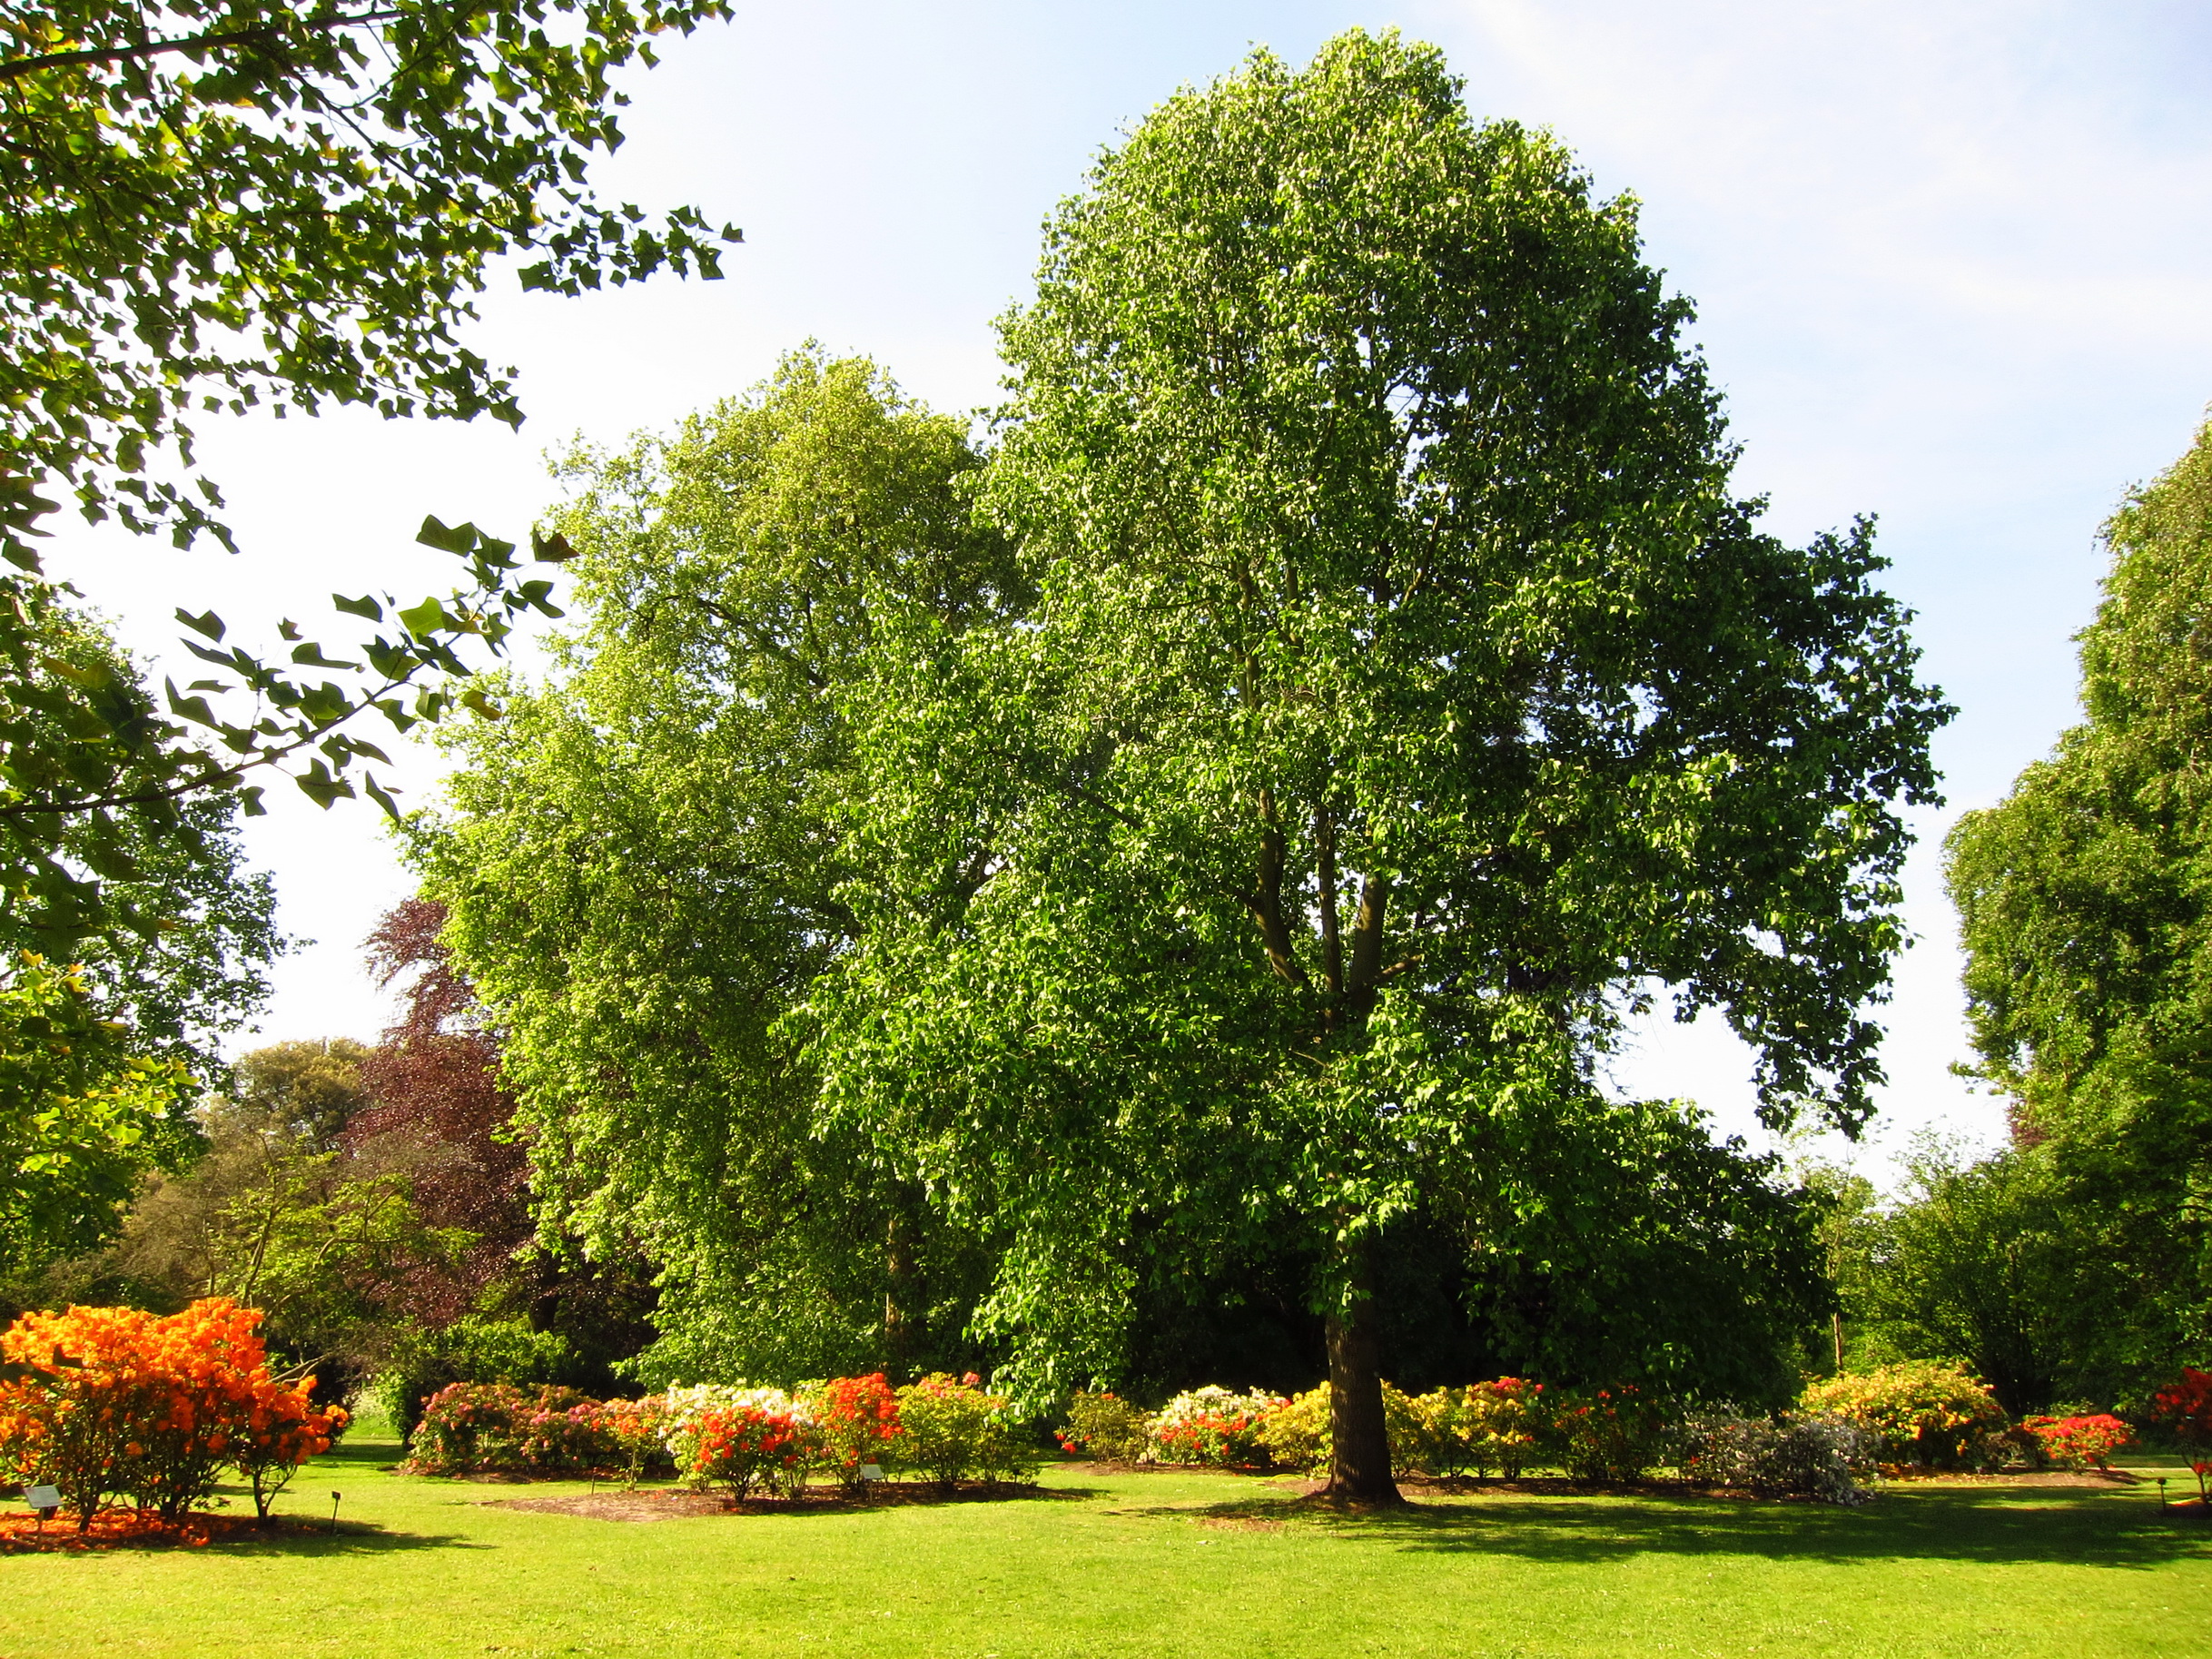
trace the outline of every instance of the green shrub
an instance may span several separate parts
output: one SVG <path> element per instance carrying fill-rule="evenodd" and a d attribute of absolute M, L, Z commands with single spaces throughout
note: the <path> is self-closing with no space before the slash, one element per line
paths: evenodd
<path fill-rule="evenodd" d="M 1066 1425 L 1057 1434 L 1062 1448 L 1070 1454 L 1115 1461 L 1138 1462 L 1147 1455 L 1151 1419 L 1144 1411 L 1111 1392 L 1093 1393 L 1079 1390 L 1069 1402 Z"/>
<path fill-rule="evenodd" d="M 1006 1398 L 983 1391 L 973 1372 L 958 1380 L 944 1373 L 934 1373 L 898 1390 L 900 1436 L 897 1445 L 901 1460 L 925 1472 L 942 1485 L 951 1486 L 971 1470 L 985 1480 L 1032 1479 L 1042 1462 L 1041 1453 L 1021 1428 Z"/>
<path fill-rule="evenodd" d="M 1890 1465 L 1949 1469 L 1997 1467 L 2010 1457 L 2010 1419 L 1990 1388 L 1954 1365 L 1931 1361 L 1907 1361 L 1861 1373 L 1842 1375 L 1807 1387 L 1799 1407 L 1805 1414 L 1833 1414 L 1862 1426 L 1881 1437 L 1882 1461 Z"/>
<path fill-rule="evenodd" d="M 470 1315 L 442 1329 L 408 1331 L 395 1346 L 390 1365 L 378 1380 L 376 1392 L 402 1437 L 410 1440 L 428 1399 L 454 1383 L 487 1384 L 504 1383 L 528 1387 L 566 1383 L 577 1362 L 568 1340 L 557 1333 L 535 1331 L 523 1318 L 489 1318 Z"/>

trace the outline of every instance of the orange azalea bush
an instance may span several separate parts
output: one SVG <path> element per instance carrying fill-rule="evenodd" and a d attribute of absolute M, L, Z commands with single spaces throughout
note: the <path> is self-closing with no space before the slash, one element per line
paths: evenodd
<path fill-rule="evenodd" d="M 820 1450 L 812 1425 L 796 1413 L 746 1405 L 710 1409 L 702 1414 L 696 1426 L 696 1443 L 688 1473 L 696 1482 L 726 1486 L 735 1500 L 743 1501 L 756 1486 L 792 1499 L 803 1495 L 808 1469 Z"/>
<path fill-rule="evenodd" d="M 173 1525 L 206 1500 L 223 1468 L 237 1467 L 252 1481 L 261 1515 L 296 1466 L 326 1448 L 347 1420 L 342 1409 L 317 1410 L 310 1399 L 313 1378 L 285 1385 L 271 1378 L 258 1329 L 262 1314 L 215 1297 L 168 1317 L 124 1308 L 71 1308 L 60 1313 L 25 1313 L 0 1338 L 0 1356 L 17 1368 L 0 1387 L 0 1469 L 19 1483 L 54 1485 L 83 1531 L 112 1500 L 126 1496 L 139 1512 Z"/>

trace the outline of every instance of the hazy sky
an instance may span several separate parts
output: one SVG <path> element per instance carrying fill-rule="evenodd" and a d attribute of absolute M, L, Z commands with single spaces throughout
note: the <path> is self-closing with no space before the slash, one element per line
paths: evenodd
<path fill-rule="evenodd" d="M 1957 811 L 1991 803 L 2075 715 L 2072 635 L 2089 616 L 2103 561 L 2096 529 L 2123 490 L 2168 464 L 2212 399 L 2212 18 L 2202 4 L 1683 4 L 1181 5 L 834 4 L 740 7 L 736 22 L 667 47 L 663 67 L 635 78 L 628 145 L 599 173 L 605 191 L 657 207 L 687 201 L 746 230 L 718 284 L 665 282 L 572 301 L 520 293 L 504 272 L 484 301 L 479 349 L 519 369 L 527 427 L 385 424 L 365 417 L 207 426 L 202 456 L 229 491 L 244 553 L 189 555 L 64 526 L 54 559 L 147 653 L 173 652 L 172 606 L 216 604 L 241 638 L 272 638 L 276 617 L 324 618 L 331 590 L 390 586 L 410 599 L 447 580 L 440 558 L 408 548 L 425 511 L 518 536 L 551 498 L 541 456 L 577 432 L 612 440 L 749 386 L 803 340 L 873 355 L 937 407 L 972 410 L 997 395 L 992 317 L 1026 293 L 1040 221 L 1099 150 L 1176 86 L 1227 73 L 1256 44 L 1298 62 L 1340 28 L 1398 26 L 1445 49 L 1476 114 L 1550 126 L 1606 192 L 1639 198 L 1650 258 L 1699 305 L 1701 339 L 1744 449 L 1740 482 L 1772 498 L 1771 528 L 1792 539 L 1876 512 L 1894 591 L 1917 610 L 1927 670 L 1962 711 L 1937 746 L 1950 806 L 1922 820 L 1908 906 L 1917 933 L 1890 1011 L 1888 1133 L 1931 1121 L 1987 1140 L 2000 1112 L 1946 1072 L 1964 1053 L 1951 920 L 1935 849 Z M 320 942 L 284 961 L 261 1039 L 375 1032 L 385 1005 L 359 973 L 359 940 L 409 884 L 367 808 L 321 813 L 291 795 L 251 830 L 253 854 L 277 874 L 287 927 Z M 1640 1091 L 1696 1097 L 1741 1123 L 1748 1064 L 1731 1042 L 1703 1028 L 1650 1032 L 1620 1079 Z M 409 766 L 417 800 L 435 781 L 429 757 Z"/>

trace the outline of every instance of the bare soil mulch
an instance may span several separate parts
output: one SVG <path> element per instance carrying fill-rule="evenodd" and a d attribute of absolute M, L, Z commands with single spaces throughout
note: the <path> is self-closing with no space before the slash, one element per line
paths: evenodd
<path fill-rule="evenodd" d="M 478 1500 L 486 1506 L 573 1516 L 621 1523 L 642 1523 L 718 1516 L 756 1516 L 851 1513 L 904 1506 L 1026 1500 L 1069 1501 L 1094 1496 L 1084 1490 L 966 1480 L 949 1490 L 933 1482 L 873 1482 L 855 1496 L 836 1486 L 814 1486 L 798 1499 L 749 1497 L 740 1503 L 725 1494 L 679 1486 L 611 1488 L 578 1495 Z"/>

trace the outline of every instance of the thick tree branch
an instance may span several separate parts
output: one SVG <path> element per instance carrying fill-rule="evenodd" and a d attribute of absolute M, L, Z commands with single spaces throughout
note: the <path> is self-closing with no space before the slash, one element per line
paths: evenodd
<path fill-rule="evenodd" d="M 21 78 L 48 68 L 81 64 L 114 63 L 146 58 L 171 53 L 190 53 L 256 44 L 272 44 L 281 39 L 286 32 L 272 25 L 252 29 L 146 42 L 122 47 L 90 47 L 0 63 L 0 82 Z M 403 15 L 398 10 L 383 10 L 353 15 L 294 20 L 293 26 L 323 33 L 395 21 Z"/>
<path fill-rule="evenodd" d="M 1281 895 L 1287 854 L 1279 814 L 1270 790 L 1261 789 L 1259 798 L 1262 825 L 1259 864 L 1254 890 L 1239 896 L 1259 924 L 1263 945 L 1275 973 L 1286 983 L 1299 989 L 1309 988 L 1308 975 L 1299 961 L 1282 911 Z"/>

